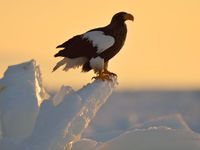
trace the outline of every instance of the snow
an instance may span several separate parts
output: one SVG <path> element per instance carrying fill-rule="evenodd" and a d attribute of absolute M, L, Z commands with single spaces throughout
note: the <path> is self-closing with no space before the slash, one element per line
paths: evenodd
<path fill-rule="evenodd" d="M 75 143 L 74 142 L 73 146 L 71 150 L 94 150 L 95 148 L 96 147 L 101 144 L 93 140 L 84 138 L 82 139 L 81 139 Z"/>
<path fill-rule="evenodd" d="M 6 88 L 2 90 L 1 95 L 2 105 L 1 109 L 3 110 L 1 115 L 3 116 L 2 122 L 3 126 L 3 137 L 0 141 L 0 149 L 31 150 L 67 150 L 72 148 L 72 144 L 80 140 L 82 134 L 99 109 L 106 101 L 112 92 L 117 83 L 116 79 L 113 78 L 113 82 L 109 81 L 96 80 L 77 91 L 74 91 L 70 86 L 62 86 L 60 90 L 51 98 L 44 100 L 45 95 L 47 95 L 42 85 L 41 75 L 39 71 L 39 67 L 35 65 L 35 61 L 33 59 L 32 61 L 9 67 L 0 83 L 1 87 L 6 86 Z M 19 128 L 21 124 L 23 129 L 29 127 L 29 134 L 25 134 L 23 130 L 23 136 L 19 135 L 18 131 L 14 131 Z M 7 120 L 10 120 L 9 125 Z M 11 115 L 15 117 L 10 117 Z"/>
<path fill-rule="evenodd" d="M 64 86 L 64 84 L 60 89 L 54 96 L 52 99 L 52 101 L 54 105 L 55 106 L 59 104 L 63 101 L 64 97 L 72 92 L 73 92 L 73 91 L 72 87 L 68 86 Z"/>
<path fill-rule="evenodd" d="M 94 150 L 119 150 L 123 149 L 130 150 L 134 149 L 145 150 L 158 150 L 162 149 L 163 150 L 171 150 L 169 149 L 178 150 L 186 150 L 190 149 L 194 150 L 198 150 L 200 149 L 199 142 L 200 138 L 197 136 L 185 131 L 178 131 L 163 127 L 157 127 L 155 128 L 154 127 L 144 130 L 138 130 L 130 132 L 128 132 L 116 138 L 111 141 L 107 142 L 96 149 Z"/>
<path fill-rule="evenodd" d="M 151 101 L 148 102 L 148 107 L 142 103 L 144 108 L 141 113 L 147 112 L 151 115 L 151 119 L 148 119 L 144 122 L 137 122 L 141 118 L 135 113 L 130 112 L 128 119 L 132 126 L 127 126 L 127 121 L 120 118 L 127 113 L 129 108 L 142 111 L 135 101 L 133 105 L 127 102 L 119 96 L 113 101 L 119 102 L 123 109 L 109 102 L 102 107 L 108 99 L 117 84 L 117 80 L 113 77 L 111 81 L 96 80 L 84 86 L 76 92 L 72 87 L 63 85 L 52 97 L 49 97 L 43 86 L 40 70 L 35 61 L 31 61 L 16 65 L 9 66 L 3 77 L 0 81 L 0 150 L 86 150 L 119 150 L 123 149 L 128 150 L 136 149 L 143 150 L 167 150 L 171 149 L 176 150 L 186 150 L 190 149 L 195 150 L 200 150 L 200 134 L 192 131 L 180 113 L 173 112 L 169 114 L 162 110 L 165 115 L 159 116 L 154 115 L 152 110 L 161 105 Z M 97 129 L 103 134 L 97 134 L 93 132 L 89 123 L 93 120 L 97 112 L 101 108 L 100 114 L 104 111 L 103 118 L 106 118 L 110 112 L 115 112 L 110 116 L 113 118 L 117 117 L 120 121 L 113 123 L 122 128 L 117 129 L 112 123 L 111 126 L 116 130 L 108 130 L 104 131 L 105 127 Z M 97 124 L 108 126 L 107 122 L 100 120 Z M 87 128 L 87 134 L 90 130 L 90 136 L 83 135 Z M 173 104 L 167 105 L 167 109 L 175 105 L 175 99 Z M 103 110 L 108 106 L 108 112 Z M 100 139 L 98 142 L 93 139 Z M 148 112 L 147 109 L 152 108 Z M 169 99 L 165 104 L 168 104 Z M 148 99 L 151 97 L 145 97 Z"/>
<path fill-rule="evenodd" d="M 92 83 L 93 84 L 89 84 L 78 91 L 77 92 L 73 91 L 70 87 L 62 87 L 60 91 L 56 95 L 53 99 L 53 101 L 44 101 L 41 106 L 40 111 L 36 125 L 35 129 L 32 136 L 28 140 L 27 144 L 25 145 L 26 149 L 30 149 L 30 144 L 32 149 L 62 149 L 67 146 L 69 150 L 73 143 L 79 140 L 84 130 L 88 125 L 91 120 L 95 115 L 98 110 L 106 101 L 108 97 L 111 93 L 116 83 L 114 82 L 107 82 L 109 81 L 104 82 L 99 80 Z M 56 97 L 59 99 L 56 102 L 57 106 L 52 103 L 55 102 Z M 102 88 L 104 90 L 98 90 Z"/>
<path fill-rule="evenodd" d="M 17 65 L 9 66 L 4 75 L 4 76 L 0 81 L 0 88 L 3 89 L 0 94 L 1 106 L 1 117 L 2 131 L 3 137 L 25 137 L 31 134 L 39 111 L 39 106 L 44 99 L 48 98 L 48 94 L 45 91 L 42 84 L 41 74 L 39 68 L 36 64 L 34 60 Z"/>
<path fill-rule="evenodd" d="M 197 90 L 180 91 L 182 90 L 172 91 L 166 90 L 158 91 L 152 90 L 144 91 L 138 90 L 140 91 L 133 91 L 125 92 L 127 91 L 121 92 L 114 92 L 109 98 L 108 102 L 102 107 L 85 132 L 84 131 L 83 137 L 92 139 L 98 141 L 103 142 L 113 138 L 126 131 L 131 128 L 135 127 L 139 124 L 143 124 L 148 121 L 152 121 L 156 118 L 161 118 L 164 116 L 172 116 L 177 114 L 181 115 L 182 118 L 189 128 L 196 132 L 200 133 L 200 120 L 199 116 L 200 112 L 200 92 Z M 167 121 L 164 123 L 168 123 Z M 173 125 L 176 126 L 176 124 Z"/>
<path fill-rule="evenodd" d="M 191 130 L 184 120 L 183 119 L 181 115 L 179 114 L 176 114 L 172 115 L 164 116 L 156 118 L 155 118 L 151 120 L 146 122 L 145 124 L 141 125 L 139 125 L 139 128 L 147 128 L 161 126 L 166 126 L 173 129 L 180 129 L 184 130 L 191 131 Z"/>
<path fill-rule="evenodd" d="M 195 150 L 199 150 L 200 148 L 200 135 L 190 130 L 186 124 L 182 119 L 180 115 L 175 115 L 173 116 L 165 116 L 162 118 L 158 118 L 144 124 L 137 128 L 128 131 L 115 138 L 108 141 L 97 147 L 95 150 L 119 150 L 123 149 L 130 150 L 134 149 L 147 150 L 161 150 L 159 149 L 166 150 L 172 149 L 175 150 L 186 150 L 190 149 Z"/>

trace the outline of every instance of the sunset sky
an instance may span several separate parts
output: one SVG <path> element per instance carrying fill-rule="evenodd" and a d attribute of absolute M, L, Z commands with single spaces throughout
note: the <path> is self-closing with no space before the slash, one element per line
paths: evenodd
<path fill-rule="evenodd" d="M 61 59 L 52 57 L 58 51 L 54 48 L 75 35 L 83 33 L 91 29 L 107 25 L 114 14 L 120 11 L 125 11 L 134 15 L 135 19 L 134 22 L 128 21 L 126 22 L 128 29 L 127 39 L 123 48 L 118 55 L 111 60 L 109 64 L 109 70 L 118 74 L 119 90 L 155 88 L 170 89 L 191 89 L 200 88 L 200 71 L 199 67 L 200 63 L 200 0 L 124 0 L 120 1 L 114 0 L 103 0 L 99 1 L 89 0 L 76 1 L 60 0 L 0 0 L 0 7 L 0 77 L 1 78 L 8 65 L 16 64 L 33 59 L 35 59 L 40 66 L 42 72 L 44 83 L 49 89 L 57 89 L 63 84 L 70 85 L 76 89 L 81 87 L 89 82 L 94 75 L 92 71 L 88 73 L 81 73 L 81 69 L 71 70 L 65 73 L 61 69 L 51 74 L 53 66 Z"/>

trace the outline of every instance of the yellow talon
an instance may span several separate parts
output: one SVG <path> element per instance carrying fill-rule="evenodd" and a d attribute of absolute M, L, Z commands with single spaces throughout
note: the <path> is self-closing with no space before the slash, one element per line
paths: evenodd
<path fill-rule="evenodd" d="M 117 77 L 117 73 L 116 75 L 115 73 L 108 71 L 106 68 L 103 73 L 104 74 L 105 74 Z"/>
<path fill-rule="evenodd" d="M 104 73 L 99 74 L 98 76 L 94 77 L 91 78 L 96 80 L 99 79 L 100 79 L 104 81 L 106 80 L 111 81 L 112 81 L 108 76 L 103 74 Z"/>

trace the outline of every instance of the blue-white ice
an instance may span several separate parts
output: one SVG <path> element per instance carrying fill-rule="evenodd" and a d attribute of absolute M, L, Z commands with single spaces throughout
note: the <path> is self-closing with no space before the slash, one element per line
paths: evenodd
<path fill-rule="evenodd" d="M 195 150 L 200 150 L 200 135 L 191 130 L 180 113 L 173 111 L 169 114 L 164 108 L 172 108 L 177 109 L 177 100 L 171 100 L 170 106 L 165 107 L 158 103 L 154 97 L 142 95 L 144 99 L 148 100 L 144 103 L 140 101 L 133 101 L 130 98 L 130 103 L 120 96 L 115 97 L 111 103 L 109 100 L 105 107 L 110 106 L 106 109 L 101 109 L 102 118 L 98 121 L 95 121 L 95 128 L 100 132 L 94 132 L 89 124 L 95 117 L 97 112 L 108 99 L 117 83 L 116 79 L 113 79 L 114 82 L 97 80 L 85 86 L 78 91 L 74 91 L 72 87 L 63 85 L 57 93 L 51 97 L 49 97 L 43 86 L 40 70 L 35 61 L 33 60 L 28 62 L 8 67 L 8 68 L 0 82 L 0 150 L 81 150 L 119 150 L 123 149 L 130 150 L 134 149 L 147 150 L 156 150 L 158 149 L 167 150 L 171 149 L 176 150 L 186 150 L 190 149 Z M 126 120 L 120 119 L 124 116 L 128 116 L 129 126 L 127 126 Z M 154 110 L 159 105 L 162 109 L 155 113 Z M 105 127 L 98 129 L 98 124 Z M 170 104 L 168 99 L 165 104 Z M 118 104 L 112 104 L 114 100 Z M 124 129 L 116 129 L 121 126 Z M 148 98 L 153 99 L 149 102 Z M 103 130 L 107 128 L 112 130 Z M 194 105 L 195 109 L 198 107 Z M 138 118 L 142 116 L 142 119 Z M 84 132 L 84 138 L 82 136 Z M 129 110 L 134 109 L 134 111 Z"/>
<path fill-rule="evenodd" d="M 39 67 L 35 65 L 35 61 L 33 59 L 32 61 L 9 67 L 0 83 L 1 87 L 3 87 L 1 93 L 1 116 L 2 132 L 2 138 L 0 142 L 0 150 L 8 149 L 17 150 L 56 150 L 71 149 L 73 143 L 79 141 L 83 132 L 95 115 L 99 109 L 106 101 L 111 94 L 117 82 L 114 78 L 113 82 L 97 80 L 75 92 L 70 86 L 62 86 L 60 90 L 54 97 L 44 100 L 44 95 L 47 95 L 42 85 L 41 79 L 41 75 L 39 71 Z M 27 135 L 26 131 L 20 131 L 26 128 L 27 126 L 29 130 Z M 7 124 L 5 126 L 5 119 Z M 18 128 L 22 129 L 19 131 Z M 9 120 L 9 125 L 7 122 Z"/>
<path fill-rule="evenodd" d="M 31 61 L 17 65 L 9 66 L 5 73 L 4 72 L 4 77 L 0 81 L 0 89 L 3 89 L 0 94 L 1 106 L 0 105 L 1 115 L 1 125 L 2 129 L 1 130 L 4 138 L 22 138 L 28 136 L 32 133 L 39 110 L 39 106 L 44 99 L 48 98 L 48 94 L 45 91 L 42 84 L 42 80 L 40 71 L 39 66 L 38 67 L 33 59 Z"/>

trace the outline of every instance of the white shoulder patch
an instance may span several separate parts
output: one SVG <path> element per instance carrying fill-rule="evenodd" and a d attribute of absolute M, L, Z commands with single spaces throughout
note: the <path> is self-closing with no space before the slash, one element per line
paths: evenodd
<path fill-rule="evenodd" d="M 91 41 L 94 47 L 97 47 L 97 53 L 99 54 L 101 53 L 113 45 L 115 41 L 114 37 L 107 35 L 103 34 L 105 33 L 101 31 L 92 31 L 88 32 L 87 31 L 84 35 L 83 33 L 83 39 L 88 39 L 88 41 Z"/>

